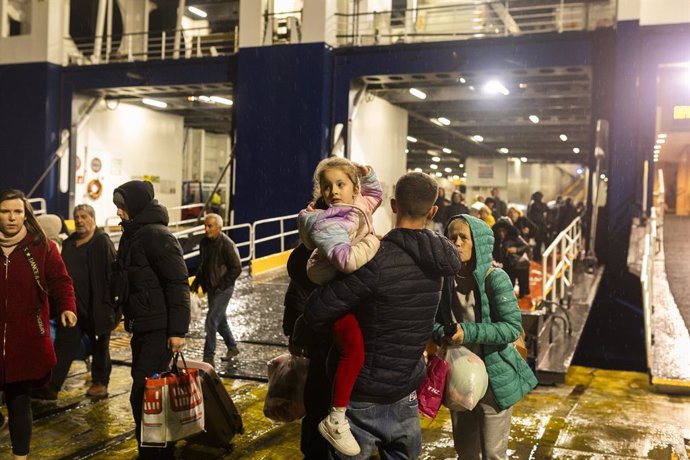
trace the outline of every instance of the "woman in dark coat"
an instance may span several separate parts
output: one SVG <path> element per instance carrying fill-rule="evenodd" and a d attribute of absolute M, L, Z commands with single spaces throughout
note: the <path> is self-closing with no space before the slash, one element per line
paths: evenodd
<path fill-rule="evenodd" d="M 36 220 L 30 205 L 21 191 L 8 190 L 0 194 L 0 263 L 4 264 L 5 276 L 0 278 L 0 383 L 5 395 L 9 416 L 9 430 L 14 458 L 26 458 L 29 452 L 32 424 L 31 401 L 30 390 L 47 382 L 56 359 L 49 331 L 49 301 L 57 306 L 63 326 L 72 328 L 76 323 L 76 308 L 73 287 L 55 243 L 48 239 Z"/>
<path fill-rule="evenodd" d="M 531 248 L 525 239 L 520 236 L 517 228 L 513 224 L 509 217 L 501 217 L 492 228 L 495 238 L 494 243 L 493 256 L 496 261 L 501 263 L 505 272 L 507 273 L 514 287 L 517 279 L 519 286 L 519 297 L 521 298 L 530 295 L 529 281 L 530 259 Z"/>

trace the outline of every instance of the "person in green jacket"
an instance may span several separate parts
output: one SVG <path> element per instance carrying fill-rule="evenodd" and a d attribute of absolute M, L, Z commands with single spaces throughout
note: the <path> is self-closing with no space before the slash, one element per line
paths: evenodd
<path fill-rule="evenodd" d="M 512 285 L 508 276 L 502 269 L 493 267 L 492 255 L 494 240 L 493 232 L 486 223 L 465 213 L 450 218 L 447 224 L 445 234 L 457 247 L 461 257 L 462 269 L 453 276 L 445 279 L 433 333 L 434 341 L 440 345 L 464 345 L 484 360 L 489 380 L 489 387 L 485 395 L 472 411 L 451 411 L 454 445 L 459 458 L 505 459 L 511 423 L 512 407 L 537 385 L 536 377 L 512 344 L 520 335 L 522 330 L 521 315 Z"/>

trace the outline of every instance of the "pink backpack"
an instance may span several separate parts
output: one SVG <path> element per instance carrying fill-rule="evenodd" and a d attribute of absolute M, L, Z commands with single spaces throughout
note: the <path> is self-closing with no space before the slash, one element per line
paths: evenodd
<path fill-rule="evenodd" d="M 433 420 L 436 416 L 440 407 L 443 398 L 446 381 L 446 377 L 449 369 L 449 363 L 435 354 L 432 356 L 427 365 L 427 374 L 418 390 L 418 400 L 419 412 L 423 415 Z"/>

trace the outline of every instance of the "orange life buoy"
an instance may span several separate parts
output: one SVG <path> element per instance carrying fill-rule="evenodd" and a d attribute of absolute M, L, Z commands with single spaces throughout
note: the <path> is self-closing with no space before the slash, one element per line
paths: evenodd
<path fill-rule="evenodd" d="M 101 196 L 103 189 L 102 183 L 97 179 L 92 179 L 87 185 L 87 193 L 89 197 L 93 200 L 97 200 Z"/>

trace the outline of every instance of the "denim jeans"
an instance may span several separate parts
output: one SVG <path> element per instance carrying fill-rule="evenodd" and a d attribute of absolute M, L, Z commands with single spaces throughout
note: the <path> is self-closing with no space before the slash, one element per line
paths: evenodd
<path fill-rule="evenodd" d="M 359 444 L 362 452 L 356 457 L 348 457 L 338 453 L 338 458 L 351 459 L 369 459 L 377 449 L 382 460 L 391 460 L 416 459 L 421 453 L 421 431 L 418 412 L 418 402 L 416 393 L 414 390 L 411 394 L 396 402 L 389 404 L 379 404 L 355 401 L 351 401 L 346 414 L 350 422 L 351 431 Z"/>
<path fill-rule="evenodd" d="M 216 347 L 216 332 L 220 333 L 228 349 L 234 348 L 237 345 L 229 326 L 226 314 L 226 309 L 234 290 L 234 285 L 224 290 L 216 290 L 208 293 L 208 304 L 209 306 L 205 323 L 205 331 L 206 335 L 203 355 L 205 359 L 212 360 L 214 356 Z"/>

